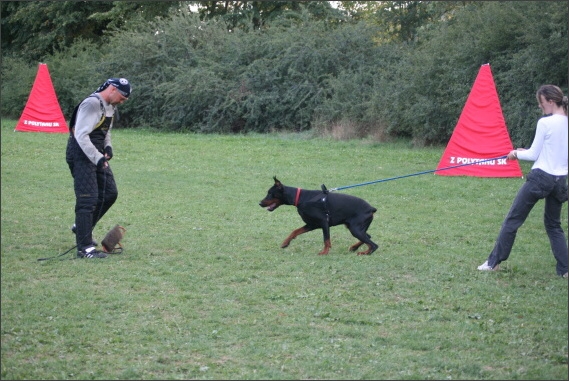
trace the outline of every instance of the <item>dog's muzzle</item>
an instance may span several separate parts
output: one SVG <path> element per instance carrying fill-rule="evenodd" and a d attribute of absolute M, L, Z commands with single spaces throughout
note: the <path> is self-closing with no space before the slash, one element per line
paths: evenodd
<path fill-rule="evenodd" d="M 264 208 L 268 211 L 271 212 L 275 210 L 279 205 L 277 203 L 273 203 L 275 202 L 269 204 L 263 201 L 262 200 L 259 204 L 260 206 Z"/>

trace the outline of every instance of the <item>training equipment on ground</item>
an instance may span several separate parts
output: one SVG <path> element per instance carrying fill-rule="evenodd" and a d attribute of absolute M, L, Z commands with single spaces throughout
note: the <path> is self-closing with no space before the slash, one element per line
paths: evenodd
<path fill-rule="evenodd" d="M 123 248 L 121 242 L 120 242 L 124 237 L 126 230 L 125 228 L 117 224 L 107 233 L 101 243 L 104 252 L 112 254 L 118 254 L 122 253 Z"/>

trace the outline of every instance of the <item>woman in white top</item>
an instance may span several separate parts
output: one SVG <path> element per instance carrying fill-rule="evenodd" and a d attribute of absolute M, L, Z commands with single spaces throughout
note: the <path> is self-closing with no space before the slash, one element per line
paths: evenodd
<path fill-rule="evenodd" d="M 521 148 L 513 150 L 508 154 L 508 160 L 516 159 L 534 161 L 531 171 L 527 174 L 526 181 L 519 191 L 502 225 L 494 247 L 488 258 L 478 269 L 484 271 L 498 270 L 500 263 L 508 259 L 513 246 L 518 228 L 523 224 L 535 204 L 541 199 L 545 199 L 544 216 L 544 224 L 556 262 L 556 273 L 567 279 L 568 265 L 568 249 L 564 231 L 561 226 L 561 215 L 562 205 L 568 198 L 567 180 L 568 168 L 568 120 L 567 113 L 568 99 L 559 87 L 552 85 L 544 85 L 539 88 L 536 95 L 539 106 L 544 116 L 538 120 L 534 141 L 528 150 Z"/>

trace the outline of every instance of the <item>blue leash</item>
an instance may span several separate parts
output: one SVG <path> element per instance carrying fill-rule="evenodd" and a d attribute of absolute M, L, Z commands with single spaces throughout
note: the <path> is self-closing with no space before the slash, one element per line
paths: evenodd
<path fill-rule="evenodd" d="M 507 155 L 505 155 L 500 157 L 481 160 L 470 163 L 468 163 L 431 170 L 424 171 L 411 174 L 383 179 L 367 182 L 351 185 L 334 188 L 329 189 L 328 191 L 336 191 L 355 187 L 373 184 L 376 183 L 399 179 L 414 176 L 420 175 L 433 172 L 446 170 L 459 167 L 481 163 L 483 162 L 495 160 L 507 158 Z M 322 189 L 325 189 L 324 185 Z"/>

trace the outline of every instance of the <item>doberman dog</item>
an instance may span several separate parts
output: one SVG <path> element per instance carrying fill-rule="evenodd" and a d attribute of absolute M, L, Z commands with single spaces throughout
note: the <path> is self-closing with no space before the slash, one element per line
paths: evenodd
<path fill-rule="evenodd" d="M 347 227 L 353 236 L 359 240 L 356 244 L 350 246 L 349 251 L 355 251 L 364 243 L 368 246 L 368 250 L 360 252 L 357 255 L 371 255 L 379 246 L 373 242 L 367 231 L 373 219 L 374 213 L 378 210 L 359 197 L 344 194 L 329 193 L 323 184 L 321 190 L 307 190 L 283 185 L 275 176 L 273 186 L 269 189 L 265 198 L 258 204 L 271 212 L 281 205 L 293 205 L 297 207 L 297 211 L 306 225 L 293 231 L 281 244 L 281 248 L 286 248 L 294 238 L 304 233 L 317 229 L 322 229 L 324 241 L 324 248 L 318 255 L 327 255 L 331 247 L 330 234 L 330 227 L 343 224 Z"/>

